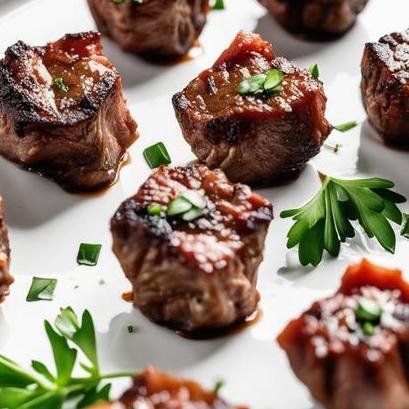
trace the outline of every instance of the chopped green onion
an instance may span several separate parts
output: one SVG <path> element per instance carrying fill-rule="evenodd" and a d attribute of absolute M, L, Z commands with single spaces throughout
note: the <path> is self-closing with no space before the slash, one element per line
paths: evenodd
<path fill-rule="evenodd" d="M 226 382 L 224 379 L 220 379 L 216 381 L 214 387 L 213 386 L 213 391 L 215 394 L 219 394 L 220 390 L 225 386 Z"/>
<path fill-rule="evenodd" d="M 179 196 L 172 200 L 169 204 L 169 205 L 167 209 L 167 215 L 171 217 L 183 214 L 191 210 L 193 206 L 192 203 L 180 196 Z"/>
<path fill-rule="evenodd" d="M 375 326 L 370 322 L 365 322 L 362 326 L 363 333 L 368 336 L 373 336 L 375 332 Z"/>
<path fill-rule="evenodd" d="M 102 246 L 103 245 L 97 244 L 81 243 L 79 249 L 77 257 L 77 263 L 81 265 L 94 266 L 97 264 L 101 250 Z"/>
<path fill-rule="evenodd" d="M 61 92 L 66 93 L 69 91 L 69 87 L 65 84 L 64 83 L 62 78 L 60 77 L 54 79 L 54 83 L 58 88 Z"/>
<path fill-rule="evenodd" d="M 315 64 L 309 68 L 309 71 L 312 76 L 314 77 L 312 78 L 318 79 L 319 77 L 319 69 L 317 64 Z"/>
<path fill-rule="evenodd" d="M 192 208 L 192 209 L 182 215 L 182 219 L 185 221 L 192 221 L 200 217 L 203 213 L 203 209 L 199 208 Z"/>
<path fill-rule="evenodd" d="M 171 163 L 171 159 L 169 154 L 165 146 L 162 142 L 153 145 L 147 148 L 143 151 L 143 155 L 147 163 L 151 169 L 157 168 L 162 165 L 167 165 Z"/>
<path fill-rule="evenodd" d="M 128 325 L 127 330 L 129 331 L 127 332 L 131 334 L 136 332 L 136 328 L 132 325 Z"/>
<path fill-rule="evenodd" d="M 180 196 L 182 197 L 189 202 L 194 206 L 200 209 L 204 209 L 206 206 L 206 202 L 205 198 L 201 194 L 196 191 L 192 190 L 187 190 L 189 191 L 183 192 Z"/>
<path fill-rule="evenodd" d="M 267 72 L 267 76 L 265 81 L 264 84 L 264 90 L 267 91 L 273 91 L 278 90 L 277 88 L 282 84 L 283 78 L 283 73 L 280 71 L 276 69 L 272 69 Z"/>
<path fill-rule="evenodd" d="M 52 301 L 57 283 L 57 279 L 52 279 L 33 277 L 31 286 L 25 301 L 31 302 L 38 301 Z"/>
<path fill-rule="evenodd" d="M 356 318 L 361 321 L 370 322 L 376 322 L 380 320 L 382 313 L 382 309 L 375 301 L 367 299 L 361 299 L 358 303 L 358 305 L 355 311 Z"/>
<path fill-rule="evenodd" d="M 356 121 L 350 121 L 345 123 L 337 125 L 335 125 L 332 127 L 340 132 L 346 132 L 354 128 L 358 125 L 358 122 Z"/>
<path fill-rule="evenodd" d="M 224 10 L 225 8 L 224 0 L 214 0 L 214 2 L 212 6 L 212 9 L 215 10 Z"/>
<path fill-rule="evenodd" d="M 162 206 L 158 204 L 154 203 L 149 205 L 148 204 L 147 210 L 148 214 L 152 216 L 159 216 L 163 215 L 164 210 Z"/>
<path fill-rule="evenodd" d="M 237 91 L 240 95 L 254 95 L 266 92 L 268 93 L 281 91 L 281 86 L 283 79 L 283 73 L 276 69 L 272 69 L 263 73 L 257 74 L 245 79 L 238 84 Z"/>

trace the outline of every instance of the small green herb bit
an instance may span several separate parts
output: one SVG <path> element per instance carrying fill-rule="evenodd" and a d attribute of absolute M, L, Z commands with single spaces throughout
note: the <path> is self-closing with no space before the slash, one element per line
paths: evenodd
<path fill-rule="evenodd" d="M 364 322 L 363 326 L 362 324 L 362 329 L 363 333 L 367 336 L 373 336 L 375 333 L 375 326 L 370 322 Z"/>
<path fill-rule="evenodd" d="M 358 122 L 356 121 L 350 121 L 345 123 L 337 125 L 334 125 L 333 128 L 340 132 L 341 132 L 345 133 L 354 128 L 358 125 Z"/>
<path fill-rule="evenodd" d="M 319 77 L 319 68 L 317 64 L 315 64 L 309 68 L 309 70 L 310 74 L 314 77 L 312 78 L 318 79 Z"/>
<path fill-rule="evenodd" d="M 324 250 L 334 257 L 339 255 L 341 245 L 347 238 L 355 237 L 355 227 L 351 222 L 359 222 L 369 239 L 375 237 L 383 248 L 391 253 L 395 252 L 396 240 L 395 233 L 391 226 L 391 222 L 401 225 L 402 221 L 402 213 L 396 204 L 405 202 L 406 198 L 390 189 L 394 187 L 394 183 L 388 180 L 377 178 L 344 180 L 326 176 L 323 181 L 320 191 L 307 203 L 301 208 L 284 211 L 280 214 L 282 218 L 292 218 L 295 222 L 288 233 L 287 247 L 292 248 L 298 246 L 299 261 L 303 265 L 311 264 L 315 267 L 321 262 Z"/>
<path fill-rule="evenodd" d="M 224 10 L 225 8 L 224 0 L 214 0 L 212 7 L 213 10 Z"/>
<path fill-rule="evenodd" d="M 205 197 L 198 192 L 193 190 L 188 190 L 179 195 L 173 200 L 169 204 L 167 211 L 167 215 L 170 217 L 179 216 L 185 221 L 192 221 L 202 216 L 203 213 L 206 206 L 206 201 Z"/>
<path fill-rule="evenodd" d="M 191 210 L 193 206 L 192 203 L 191 203 L 182 197 L 180 195 L 170 202 L 167 211 L 167 215 L 171 217 L 183 214 Z"/>
<path fill-rule="evenodd" d="M 224 379 L 220 379 L 215 382 L 215 384 L 213 390 L 215 394 L 219 394 L 220 390 L 225 386 L 226 382 Z"/>
<path fill-rule="evenodd" d="M 57 283 L 56 279 L 41 278 L 37 277 L 33 277 L 32 283 L 26 298 L 26 301 L 30 302 L 39 301 L 52 301 L 56 287 Z"/>
<path fill-rule="evenodd" d="M 359 300 L 355 313 L 358 320 L 365 321 L 375 322 L 380 320 L 382 313 L 382 309 L 374 300 L 364 299 Z"/>
<path fill-rule="evenodd" d="M 157 168 L 162 165 L 168 165 L 171 163 L 171 159 L 165 145 L 161 142 L 153 145 L 147 148 L 143 151 L 143 155 L 147 163 L 151 169 Z"/>
<path fill-rule="evenodd" d="M 163 208 L 160 204 L 154 203 L 149 205 L 148 204 L 147 210 L 148 214 L 152 216 L 161 216 L 164 212 Z"/>
<path fill-rule="evenodd" d="M 65 84 L 64 83 L 62 78 L 60 77 L 54 79 L 54 83 L 61 92 L 66 93 L 69 91 L 69 87 Z"/>
<path fill-rule="evenodd" d="M 77 262 L 79 265 L 96 266 L 101 252 L 102 245 L 98 244 L 81 243 L 79 249 L 77 257 Z"/>
<path fill-rule="evenodd" d="M 255 95 L 265 93 L 269 96 L 277 92 L 281 92 L 281 87 L 283 80 L 283 73 L 276 69 L 272 69 L 263 73 L 257 74 L 245 79 L 238 84 L 237 90 L 240 95 Z"/>

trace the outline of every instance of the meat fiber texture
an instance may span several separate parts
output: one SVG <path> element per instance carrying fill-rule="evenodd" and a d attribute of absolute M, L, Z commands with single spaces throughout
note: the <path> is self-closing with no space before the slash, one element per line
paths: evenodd
<path fill-rule="evenodd" d="M 122 85 L 120 76 L 114 67 L 102 53 L 99 34 L 91 32 L 67 35 L 61 39 L 44 47 L 32 47 L 20 41 L 6 50 L 4 59 L 0 63 L 0 154 L 26 168 L 53 178 L 67 190 L 80 191 L 91 191 L 104 188 L 115 180 L 126 150 L 137 139 L 136 124 L 129 112 L 122 94 Z"/>
<path fill-rule="evenodd" d="M 7 227 L 4 221 L 3 204 L 1 196 L 0 197 L 0 303 L 4 301 L 6 297 L 9 293 L 9 288 L 13 281 L 13 277 L 9 274 L 10 252 Z"/>
<path fill-rule="evenodd" d="M 209 330 L 224 328 L 242 321 L 256 310 L 259 298 L 256 288 L 258 267 L 262 260 L 266 233 L 272 217 L 272 206 L 268 201 L 251 192 L 249 187 L 229 182 L 221 170 L 212 171 L 203 165 L 192 165 L 187 167 L 168 168 L 162 167 L 155 171 L 134 196 L 123 203 L 112 219 L 113 249 L 127 277 L 132 284 L 135 304 L 143 313 L 153 321 L 187 333 L 205 334 Z M 147 207 L 154 203 L 165 207 L 180 194 L 191 190 L 197 192 L 205 197 L 206 207 L 202 216 L 190 222 L 184 221 L 180 217 L 152 216 L 148 214 Z"/>
<path fill-rule="evenodd" d="M 135 377 L 132 388 L 126 392 L 118 402 L 107 403 L 101 403 L 93 406 L 92 409 L 129 409 L 138 408 L 161 409 L 248 409 L 247 407 L 241 406 L 232 406 L 219 397 L 217 393 L 203 389 L 201 385 L 194 381 L 186 380 L 161 371 L 153 367 L 149 367 L 139 376 Z"/>
<path fill-rule="evenodd" d="M 211 168 L 221 168 L 232 181 L 254 185 L 273 185 L 299 172 L 309 160 L 319 152 L 322 145 L 330 132 L 330 126 L 325 118 L 326 100 L 322 84 L 307 71 L 297 67 L 282 57 L 276 57 L 271 45 L 253 33 L 241 32 L 210 69 L 203 72 L 184 89 L 173 97 L 173 105 L 185 139 L 191 146 L 193 153 Z M 275 67 L 284 74 L 281 92 L 274 96 L 258 95 L 240 95 L 237 87 L 246 76 L 263 73 Z"/>
<path fill-rule="evenodd" d="M 350 267 L 345 274 L 339 291 L 333 296 L 317 302 L 299 318 L 291 322 L 278 338 L 278 342 L 287 354 L 292 368 L 296 375 L 310 390 L 314 397 L 329 409 L 409 409 L 408 367 L 409 361 L 409 284 L 404 281 L 400 271 L 381 268 L 365 260 L 359 264 Z M 358 301 L 363 298 L 373 300 L 382 305 L 383 310 L 382 317 L 372 337 L 362 332 L 355 316 Z"/>
<path fill-rule="evenodd" d="M 401 33 L 395 33 L 382 37 L 378 42 L 366 44 L 361 66 L 362 76 L 361 87 L 362 97 L 370 122 L 380 133 L 388 144 L 409 150 L 409 29 Z"/>
<path fill-rule="evenodd" d="M 147 55 L 152 58 L 161 59 L 175 58 L 185 55 L 194 46 L 206 23 L 209 6 L 209 0 L 146 0 L 142 3 L 138 3 L 131 0 L 125 0 L 121 5 L 111 0 L 88 0 L 89 7 L 100 31 L 118 43 L 122 49 L 134 53 Z"/>
<path fill-rule="evenodd" d="M 359 14 L 370 0 L 266 0 L 258 0 L 277 20 L 281 25 L 290 31 L 313 40 L 330 40 L 341 36 L 350 30 L 356 21 Z"/>

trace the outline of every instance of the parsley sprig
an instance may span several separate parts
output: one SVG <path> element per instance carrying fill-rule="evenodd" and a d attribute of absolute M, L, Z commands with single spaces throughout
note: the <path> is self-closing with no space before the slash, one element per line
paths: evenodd
<path fill-rule="evenodd" d="M 97 352 L 96 336 L 92 317 L 88 311 L 84 312 L 80 321 L 72 309 L 69 307 L 61 310 L 53 326 L 50 322 L 45 321 L 45 328 L 51 347 L 55 364 L 55 374 L 44 363 L 37 361 L 32 361 L 31 370 L 27 370 L 8 358 L 0 355 L 0 409 L 61 409 L 66 401 L 72 403 L 79 409 L 100 401 L 109 400 L 111 384 L 105 382 L 105 380 L 114 378 L 135 376 L 137 374 L 128 372 L 105 374 L 101 375 Z M 83 377 L 74 377 L 73 372 L 79 366 L 85 374 Z"/>
<path fill-rule="evenodd" d="M 403 214 L 396 204 L 405 202 L 406 198 L 390 189 L 394 187 L 394 183 L 386 179 L 376 178 L 345 180 L 324 176 L 321 188 L 317 194 L 301 208 L 286 210 L 281 213 L 281 218 L 292 218 L 295 222 L 288 233 L 287 247 L 292 248 L 298 246 L 298 251 L 300 263 L 305 266 L 311 264 L 315 267 L 321 262 L 324 250 L 334 257 L 339 255 L 341 244 L 345 242 L 347 238 L 354 238 L 356 231 L 353 222 L 357 221 L 362 227 L 369 238 L 376 238 L 383 248 L 391 253 L 395 253 L 396 237 L 390 222 L 402 225 Z"/>

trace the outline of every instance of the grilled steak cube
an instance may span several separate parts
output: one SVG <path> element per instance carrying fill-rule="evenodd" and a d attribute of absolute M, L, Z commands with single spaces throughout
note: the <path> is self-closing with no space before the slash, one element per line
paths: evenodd
<path fill-rule="evenodd" d="M 125 0 L 121 3 L 110 0 L 88 0 L 88 3 L 99 30 L 119 44 L 123 50 L 156 58 L 173 58 L 185 55 L 195 43 L 206 23 L 209 4 L 209 0 L 146 0 L 139 2 L 132 0 Z"/>
<path fill-rule="evenodd" d="M 136 139 L 136 124 L 130 115 L 123 98 L 121 78 L 115 68 L 102 53 L 99 33 L 82 33 L 73 35 L 67 35 L 58 41 L 48 44 L 44 47 L 32 47 L 20 41 L 6 50 L 5 57 L 0 63 L 0 154 L 9 159 L 28 168 L 53 178 L 67 189 L 80 191 L 95 190 L 105 187 L 114 181 L 126 150 Z"/>
<path fill-rule="evenodd" d="M 134 379 L 132 388 L 126 392 L 119 402 L 111 403 L 101 403 L 91 408 L 96 409 L 129 409 L 138 408 L 161 409 L 248 409 L 243 406 L 233 406 L 224 401 L 216 392 L 204 390 L 201 385 L 194 381 L 186 380 L 164 372 L 162 372 L 153 367 L 148 367 L 142 374 Z"/>
<path fill-rule="evenodd" d="M 327 40 L 339 37 L 346 33 L 354 24 L 359 14 L 367 4 L 368 0 L 263 0 L 258 0 L 277 20 L 283 27 L 290 31 L 314 40 Z"/>
<path fill-rule="evenodd" d="M 222 54 L 213 67 L 203 72 L 182 91 L 173 97 L 173 103 L 184 137 L 191 146 L 194 154 L 211 168 L 222 168 L 232 182 L 270 185 L 300 170 L 308 160 L 317 154 L 330 131 L 330 127 L 325 118 L 326 99 L 321 82 L 313 77 L 306 70 L 298 68 L 283 58 L 276 58 L 271 45 L 254 34 L 241 32 L 227 50 Z M 259 93 L 242 95 L 239 91 L 240 84 L 247 77 L 265 73 L 274 68 L 284 76 L 279 90 L 274 94 Z"/>
<path fill-rule="evenodd" d="M 279 343 L 286 352 L 292 368 L 297 376 L 310 390 L 315 398 L 329 409 L 405 409 L 409 407 L 409 387 L 408 380 L 409 348 L 409 284 L 404 281 L 400 271 L 390 270 L 375 266 L 364 260 L 359 264 L 350 267 L 343 278 L 341 287 L 335 295 L 317 302 L 299 318 L 291 322 L 278 338 Z"/>
<path fill-rule="evenodd" d="M 223 328 L 242 321 L 256 310 L 259 298 L 256 288 L 258 266 L 262 260 L 265 237 L 272 217 L 272 206 L 268 201 L 255 194 L 246 186 L 229 182 L 221 170 L 212 171 L 203 165 L 193 165 L 186 167 L 167 168 L 162 167 L 155 171 L 134 196 L 122 204 L 112 219 L 113 249 L 133 287 L 134 303 L 152 321 L 186 332 L 195 332 Z M 161 214 L 151 205 L 164 207 Z M 191 205 L 186 205 L 185 195 Z M 192 206 L 191 201 L 202 208 Z M 179 214 L 175 215 L 175 207 Z"/>
<path fill-rule="evenodd" d="M 1 196 L 0 199 L 0 302 L 3 302 L 5 298 L 9 293 L 9 287 L 14 281 L 12 276 L 10 275 L 9 270 L 10 252 L 7 228 L 3 218 L 3 204 Z"/>
<path fill-rule="evenodd" d="M 370 121 L 373 125 L 383 136 L 387 143 L 404 148 L 409 149 L 409 105 L 408 101 L 409 83 L 409 30 L 402 33 L 395 33 L 382 37 L 379 42 L 366 44 L 361 66 L 362 75 L 361 88 L 363 101 Z"/>

